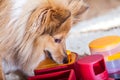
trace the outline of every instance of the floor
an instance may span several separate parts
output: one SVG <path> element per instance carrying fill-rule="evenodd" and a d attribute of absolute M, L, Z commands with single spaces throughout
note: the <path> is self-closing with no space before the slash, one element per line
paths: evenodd
<path fill-rule="evenodd" d="M 119 27 L 117 28 L 112 28 L 107 30 L 103 30 L 97 31 L 88 32 L 84 33 L 86 32 L 80 33 L 81 32 L 77 33 L 74 33 L 70 34 L 67 40 L 67 49 L 68 49 L 79 54 L 79 55 L 90 54 L 91 54 L 89 48 L 89 43 L 93 40 L 100 37 L 111 35 L 116 35 L 120 36 L 120 28 Z"/>

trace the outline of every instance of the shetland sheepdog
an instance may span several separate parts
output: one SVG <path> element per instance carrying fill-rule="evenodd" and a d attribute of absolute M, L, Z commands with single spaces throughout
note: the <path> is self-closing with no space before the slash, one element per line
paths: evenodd
<path fill-rule="evenodd" d="M 23 80 L 30 76 L 34 75 L 33 71 L 41 61 L 45 59 L 48 56 L 57 63 L 59 64 L 68 63 L 67 58 L 65 44 L 65 40 L 69 31 L 73 25 L 80 21 L 80 18 L 84 12 L 85 12 L 88 7 L 83 1 L 83 0 L 36 0 L 0 0 L 0 57 L 2 62 L 1 65 L 2 65 L 3 77 L 6 80 Z"/>

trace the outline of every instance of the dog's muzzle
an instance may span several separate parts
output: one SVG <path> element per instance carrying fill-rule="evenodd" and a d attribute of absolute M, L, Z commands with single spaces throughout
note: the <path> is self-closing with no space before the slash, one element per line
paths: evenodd
<path fill-rule="evenodd" d="M 63 60 L 64 65 L 66 63 L 68 63 L 68 57 L 65 57 Z"/>
<path fill-rule="evenodd" d="M 44 50 L 45 54 L 51 59 L 56 62 L 53 58 L 50 51 L 46 50 Z M 62 63 L 64 64 L 68 63 L 68 59 L 67 55 L 63 58 Z M 66 54 L 66 53 L 65 52 L 65 54 Z"/>

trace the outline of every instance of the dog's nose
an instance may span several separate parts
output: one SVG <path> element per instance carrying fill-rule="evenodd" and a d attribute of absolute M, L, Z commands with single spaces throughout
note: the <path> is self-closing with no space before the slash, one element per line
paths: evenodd
<path fill-rule="evenodd" d="M 66 63 L 68 63 L 68 57 L 65 57 L 63 60 L 64 65 Z"/>

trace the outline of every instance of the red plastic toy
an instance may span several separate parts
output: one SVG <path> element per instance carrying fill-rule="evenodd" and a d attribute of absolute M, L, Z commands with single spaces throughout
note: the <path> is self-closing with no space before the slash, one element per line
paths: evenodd
<path fill-rule="evenodd" d="M 105 66 L 104 60 L 102 55 L 97 54 L 95 55 L 87 56 L 78 60 L 77 63 L 77 69 L 78 73 L 81 77 L 78 78 L 81 80 L 108 80 L 108 73 Z"/>
<path fill-rule="evenodd" d="M 78 60 L 77 57 L 78 59 L 78 55 L 76 53 L 72 53 L 72 59 L 71 61 L 72 63 L 65 64 L 61 65 L 57 65 L 53 63 L 48 65 L 47 67 L 45 66 L 41 68 L 37 68 L 35 71 L 35 76 L 29 77 L 28 80 L 115 80 L 113 79 L 108 78 L 108 73 L 106 69 L 105 62 L 104 64 L 104 59 L 102 55 L 98 54 L 82 57 L 82 58 Z M 55 65 L 53 66 L 55 67 L 49 65 L 53 65 L 52 64 Z"/>
<path fill-rule="evenodd" d="M 29 77 L 28 80 L 76 80 L 76 78 L 75 73 L 73 69 L 69 70 L 66 70 L 57 72 L 49 73 L 40 75 L 32 76 L 34 77 Z"/>

